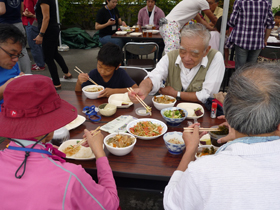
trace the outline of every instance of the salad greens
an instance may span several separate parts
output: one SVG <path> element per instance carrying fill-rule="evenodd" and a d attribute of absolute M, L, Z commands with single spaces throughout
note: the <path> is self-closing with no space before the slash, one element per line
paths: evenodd
<path fill-rule="evenodd" d="M 165 117 L 172 118 L 181 118 L 185 117 L 185 114 L 183 110 L 179 109 L 180 110 L 167 110 L 163 112 L 165 113 L 163 113 Z"/>

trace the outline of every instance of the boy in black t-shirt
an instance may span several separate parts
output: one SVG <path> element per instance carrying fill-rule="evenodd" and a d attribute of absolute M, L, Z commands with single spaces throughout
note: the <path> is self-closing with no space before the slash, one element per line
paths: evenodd
<path fill-rule="evenodd" d="M 88 75 L 87 73 L 79 74 L 75 89 L 75 91 L 81 91 L 83 87 L 89 85 L 93 84 L 89 81 L 89 77 L 99 85 L 102 85 L 105 89 L 100 93 L 99 97 L 108 97 L 113 94 L 118 93 L 123 93 L 127 92 L 127 87 L 137 88 L 138 86 L 129 76 L 124 69 L 118 68 L 121 64 L 123 56 L 122 51 L 118 46 L 112 43 L 107 43 L 102 47 L 98 53 L 97 60 L 97 69 L 90 71 Z"/>

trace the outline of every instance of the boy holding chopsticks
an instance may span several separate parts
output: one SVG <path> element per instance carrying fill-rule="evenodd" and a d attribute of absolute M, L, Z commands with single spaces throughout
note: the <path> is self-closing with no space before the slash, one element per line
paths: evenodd
<path fill-rule="evenodd" d="M 136 89 L 138 86 L 129 76 L 124 69 L 118 68 L 121 64 L 123 56 L 122 50 L 116 45 L 112 43 L 107 43 L 102 47 L 98 53 L 97 60 L 97 68 L 89 72 L 89 74 L 85 73 L 80 73 L 76 84 L 75 91 L 81 91 L 83 87 L 89 85 L 93 84 L 89 81 L 89 77 L 99 85 L 102 85 L 105 89 L 100 93 L 99 97 L 108 97 L 113 94 L 118 93 L 123 93 L 127 92 L 127 88 L 131 87 Z"/>

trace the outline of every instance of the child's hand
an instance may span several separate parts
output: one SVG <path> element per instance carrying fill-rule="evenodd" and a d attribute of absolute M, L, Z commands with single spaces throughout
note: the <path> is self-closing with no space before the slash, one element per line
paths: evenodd
<path fill-rule="evenodd" d="M 113 94 L 114 94 L 114 89 L 110 88 L 106 88 L 99 94 L 98 98 L 107 97 L 108 97 Z"/>
<path fill-rule="evenodd" d="M 84 82 L 88 81 L 89 77 L 87 73 L 80 73 L 78 76 L 78 80 L 80 84 L 84 83 Z"/>

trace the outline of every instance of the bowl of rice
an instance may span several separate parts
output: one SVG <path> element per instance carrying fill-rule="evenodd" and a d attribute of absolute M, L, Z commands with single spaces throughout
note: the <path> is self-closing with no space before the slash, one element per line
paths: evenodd
<path fill-rule="evenodd" d="M 100 85 L 90 85 L 83 87 L 82 90 L 86 97 L 90 99 L 95 99 L 99 96 L 100 92 L 102 92 L 104 89 L 104 87 Z"/>
<path fill-rule="evenodd" d="M 121 132 L 117 133 L 113 133 L 108 135 L 104 138 L 104 143 L 109 152 L 117 156 L 123 156 L 128 154 L 133 150 L 134 146 L 136 143 L 136 138 L 132 135 L 127 133 Z"/>
<path fill-rule="evenodd" d="M 167 132 L 163 137 L 165 144 L 169 152 L 170 153 L 174 155 L 178 155 L 182 153 L 185 148 L 185 144 L 183 139 L 182 137 L 183 133 L 181 132 Z"/>

